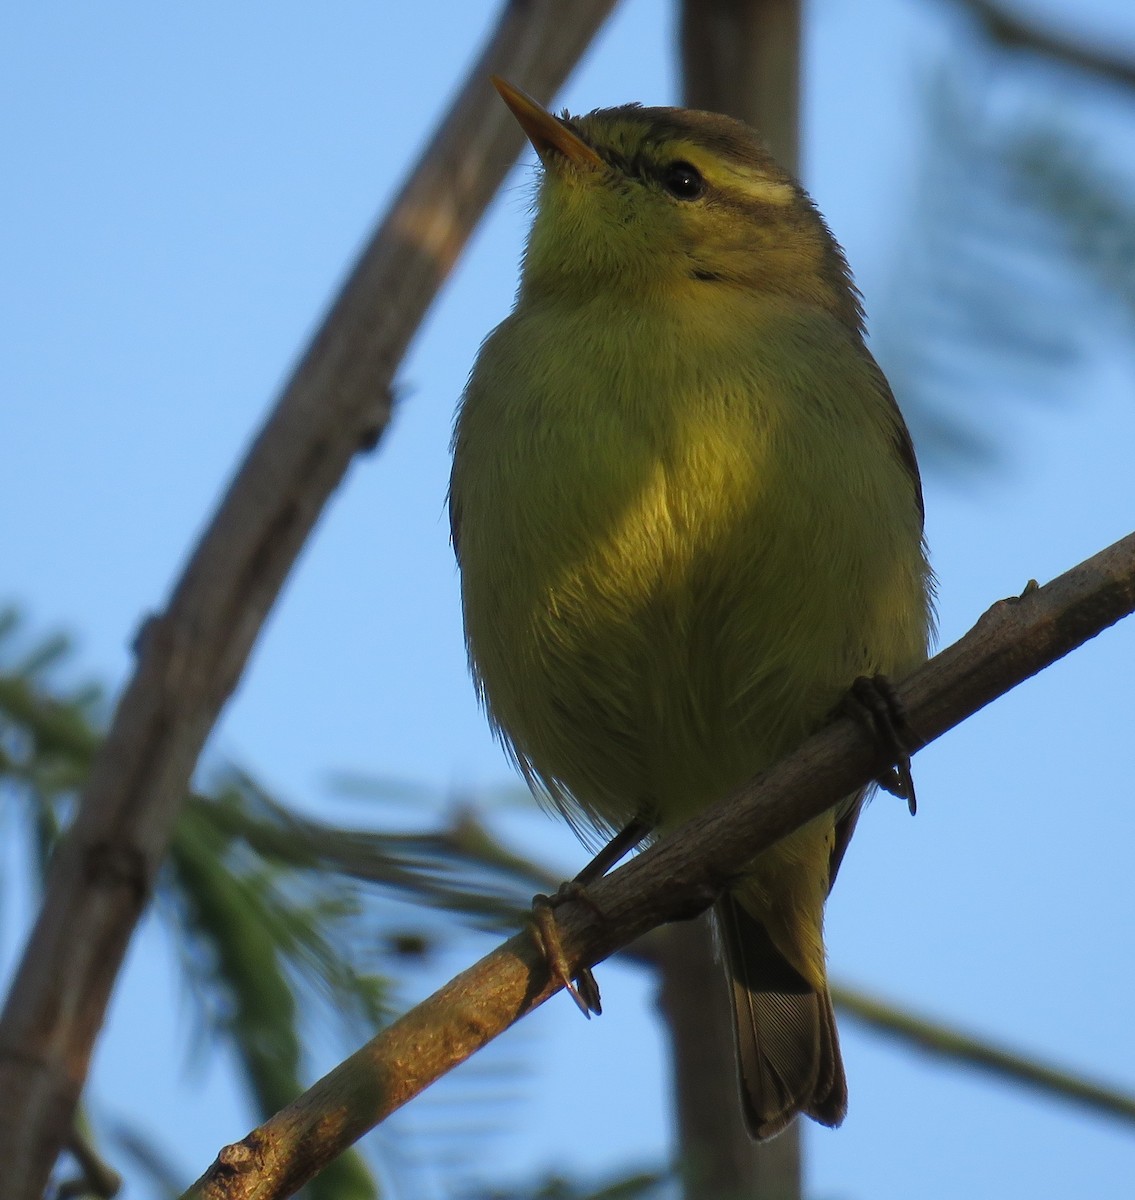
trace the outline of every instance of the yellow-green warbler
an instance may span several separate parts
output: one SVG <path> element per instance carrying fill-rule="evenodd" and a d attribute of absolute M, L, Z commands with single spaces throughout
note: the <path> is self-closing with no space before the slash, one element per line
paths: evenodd
<path fill-rule="evenodd" d="M 665 833 L 779 759 L 824 722 L 856 678 L 884 673 L 901 677 L 925 659 L 931 622 L 931 576 L 923 547 L 921 486 L 910 437 L 885 379 L 864 344 L 862 311 L 843 255 L 808 196 L 739 121 L 711 113 L 631 105 L 558 119 L 504 81 L 494 81 L 540 155 L 544 167 L 515 309 L 484 342 L 456 418 L 450 505 L 470 659 L 490 719 L 528 781 L 575 823 L 610 833 L 638 819 Z M 826 977 L 822 910 L 863 801 L 858 793 L 755 858 L 716 905 L 733 999 L 744 1114 L 754 1137 L 771 1137 L 801 1112 L 832 1126 L 845 1115 L 847 1091 Z"/>

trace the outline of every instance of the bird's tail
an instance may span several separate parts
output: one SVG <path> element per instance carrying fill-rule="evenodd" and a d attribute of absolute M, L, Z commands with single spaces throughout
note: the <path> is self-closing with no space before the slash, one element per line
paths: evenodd
<path fill-rule="evenodd" d="M 831 1127 L 841 1124 L 847 1110 L 847 1089 L 830 994 L 825 983 L 821 992 L 808 983 L 775 947 L 763 925 L 748 913 L 733 896 L 725 895 L 717 907 L 731 989 L 742 1104 L 747 1126 L 754 1139 L 768 1139 L 783 1130 L 799 1112 Z"/>

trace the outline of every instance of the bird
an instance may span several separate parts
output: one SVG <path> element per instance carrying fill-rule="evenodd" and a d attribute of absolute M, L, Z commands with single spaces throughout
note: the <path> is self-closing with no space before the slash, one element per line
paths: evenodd
<path fill-rule="evenodd" d="M 933 580 L 925 545 L 922 489 L 912 441 L 887 381 L 865 345 L 864 313 L 844 255 L 810 197 L 771 157 L 753 130 L 725 114 L 632 104 L 557 117 L 503 78 L 492 81 L 537 152 L 540 170 L 515 307 L 482 343 L 455 419 L 449 505 L 470 668 L 492 727 L 534 791 L 591 839 L 631 827 L 662 836 L 778 760 L 831 718 L 857 679 L 901 678 L 926 659 L 933 623 Z M 822 912 L 866 796 L 857 792 L 754 858 L 714 905 L 732 1001 L 743 1117 L 754 1139 L 772 1138 L 801 1114 L 835 1127 L 847 1113 L 847 1086 L 827 978 Z"/>

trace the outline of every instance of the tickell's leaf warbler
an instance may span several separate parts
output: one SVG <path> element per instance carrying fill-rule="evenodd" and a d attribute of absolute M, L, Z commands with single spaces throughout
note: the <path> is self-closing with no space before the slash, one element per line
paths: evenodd
<path fill-rule="evenodd" d="M 785 755 L 828 719 L 855 680 L 880 674 L 902 677 L 925 659 L 932 617 L 919 476 L 909 435 L 886 381 L 864 344 L 862 310 L 843 255 L 808 196 L 768 155 L 751 129 L 725 115 L 632 105 L 558 119 L 506 82 L 493 81 L 538 152 L 543 168 L 515 309 L 483 343 L 457 416 L 449 503 L 472 671 L 493 725 L 528 781 L 578 827 L 608 834 L 630 825 L 665 833 Z M 715 907 L 732 994 L 744 1116 L 755 1138 L 770 1137 L 801 1112 L 831 1126 L 845 1117 L 847 1090 L 826 976 L 822 910 L 864 799 L 856 793 L 755 858 Z"/>

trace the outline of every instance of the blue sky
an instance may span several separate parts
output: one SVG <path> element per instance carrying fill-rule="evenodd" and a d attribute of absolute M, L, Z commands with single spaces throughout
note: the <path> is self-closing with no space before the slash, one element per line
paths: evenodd
<path fill-rule="evenodd" d="M 0 104 L 5 171 L 0 190 L 0 453 L 0 599 L 18 602 L 37 626 L 74 630 L 83 672 L 120 683 L 138 622 L 161 602 L 190 544 L 364 238 L 463 74 L 496 9 L 482 2 L 376 6 L 343 4 L 11 6 L 0 17 Z M 1135 1086 L 1130 997 L 1135 979 L 1129 851 L 1135 835 L 1129 747 L 1135 629 L 1112 631 L 918 756 L 919 819 L 884 797 L 865 816 L 828 911 L 832 975 L 1086 1072 Z M 513 788 L 509 768 L 488 733 L 465 672 L 456 581 L 443 510 L 451 416 L 480 339 L 509 309 L 529 210 L 529 159 L 507 182 L 399 372 L 401 406 L 380 452 L 356 463 L 300 561 L 209 749 L 245 763 L 280 793 L 321 813 L 337 812 L 325 780 L 340 769 L 416 781 L 439 794 Z M 1078 365 L 1042 403 L 975 404 L 1003 455 L 992 473 L 927 477 L 928 534 L 941 586 L 942 641 L 959 636 L 992 601 L 1057 574 L 1135 526 L 1131 326 L 1102 315 Z M 997 1193 L 1003 1198 L 1107 1194 L 1135 1175 L 1135 1140 L 1122 1127 L 886 1045 L 843 1022 L 852 1111 L 839 1133 L 808 1129 L 807 1168 L 812 1196 L 928 1197 Z M 886 312 L 903 266 L 898 235 L 926 145 L 919 116 L 929 78 L 958 45 L 948 10 L 920 0 L 819 0 L 809 11 L 805 177 L 855 268 L 870 314 Z M 492 1052 L 528 1063 L 522 1101 L 508 1111 L 484 1161 L 465 1163 L 464 1174 L 499 1182 L 555 1167 L 588 1176 L 660 1158 L 669 1140 L 667 1085 L 649 978 L 612 964 L 603 969 L 606 1015 L 584 1024 L 568 1000 L 553 1000 Z M 166 1135 L 189 1178 L 250 1124 L 223 1058 L 183 1052 L 189 1010 L 159 932 L 147 925 L 135 943 L 94 1068 L 96 1102 Z M 625 2 L 556 102 L 574 108 L 676 99 L 668 6 Z M 499 813 L 502 829 L 568 875 L 583 861 L 570 833 L 517 805 Z M 1049 103 L 1088 129 L 1119 119 L 1094 90 L 1065 87 Z M 1096 0 L 1090 26 L 1133 47 L 1135 19 L 1121 3 Z M 566 1118 L 561 1093 L 588 1070 L 602 1083 Z M 392 1154 L 413 1142 L 414 1114 L 378 1137 Z M 435 965 L 439 977 L 484 948 L 464 942 Z M 5 961 L 17 951 L 19 906 L 6 912 Z M 419 1195 L 445 1194 L 439 1172 L 416 1178 Z"/>

